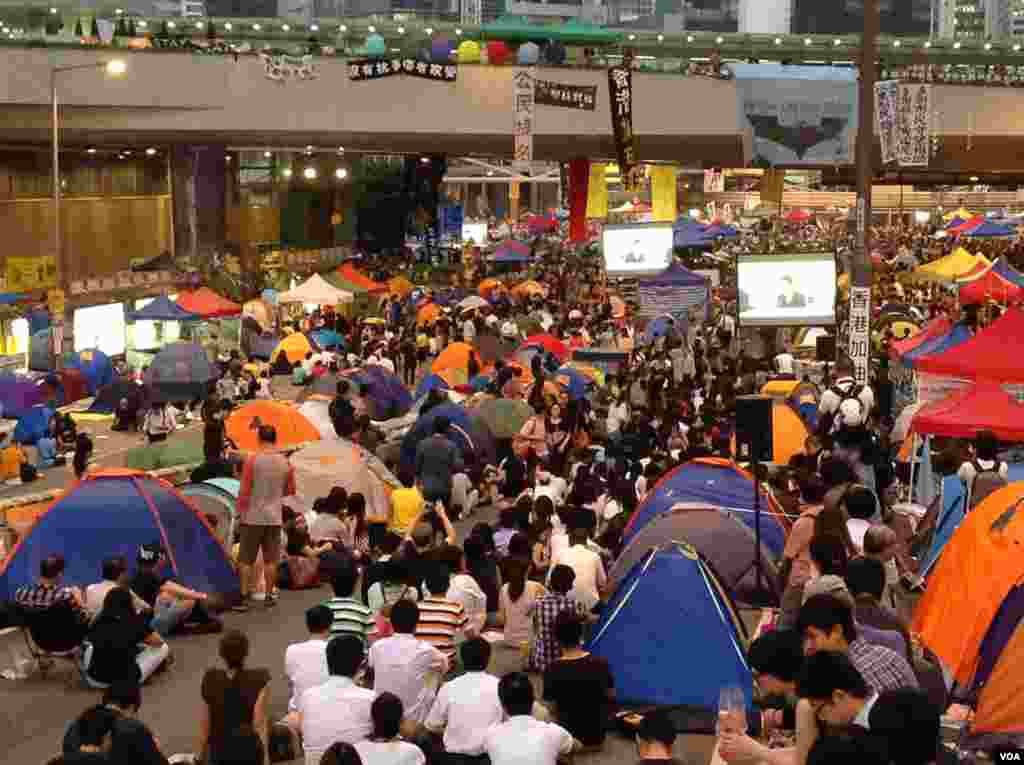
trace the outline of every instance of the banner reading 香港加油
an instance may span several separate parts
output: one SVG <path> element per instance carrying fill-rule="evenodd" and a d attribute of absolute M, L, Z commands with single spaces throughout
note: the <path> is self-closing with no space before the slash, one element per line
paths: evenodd
<path fill-rule="evenodd" d="M 852 164 L 854 157 L 854 140 L 857 123 L 857 70 L 824 66 L 784 66 L 776 64 L 732 64 L 742 111 L 754 137 L 753 164 L 765 166 L 788 166 L 834 164 Z"/>

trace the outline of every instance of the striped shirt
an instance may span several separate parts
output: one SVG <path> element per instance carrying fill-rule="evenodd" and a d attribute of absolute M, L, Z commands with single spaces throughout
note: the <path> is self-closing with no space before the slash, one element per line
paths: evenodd
<path fill-rule="evenodd" d="M 442 598 L 428 597 L 419 602 L 419 620 L 415 633 L 416 638 L 433 646 L 443 654 L 450 662 L 455 656 L 456 637 L 464 632 L 468 621 L 464 608 L 461 604 Z"/>
<path fill-rule="evenodd" d="M 335 597 L 323 603 L 332 611 L 333 620 L 330 632 L 331 637 L 350 634 L 359 637 L 366 644 L 368 636 L 375 626 L 373 611 L 353 598 Z"/>

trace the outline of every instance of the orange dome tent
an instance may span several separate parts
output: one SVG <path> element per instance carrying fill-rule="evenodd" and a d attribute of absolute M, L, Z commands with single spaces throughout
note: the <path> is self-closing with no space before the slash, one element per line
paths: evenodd
<path fill-rule="evenodd" d="M 413 291 L 414 287 L 413 283 L 403 276 L 396 276 L 388 281 L 387 285 L 389 294 L 404 298 Z"/>
<path fill-rule="evenodd" d="M 242 450 L 254 451 L 260 448 L 258 437 L 258 425 L 272 425 L 277 433 L 276 449 L 293 448 L 302 444 L 320 439 L 319 430 L 295 408 L 287 404 L 271 401 L 254 401 L 235 410 L 226 420 L 226 435 Z"/>
<path fill-rule="evenodd" d="M 462 342 L 450 343 L 435 359 L 431 367 L 432 372 L 439 373 L 447 369 L 455 369 L 468 370 L 470 356 L 476 356 L 476 350 L 472 345 Z M 476 357 L 479 365 L 479 356 Z"/>
<path fill-rule="evenodd" d="M 497 279 L 489 278 L 484 280 L 479 284 L 478 289 L 480 296 L 489 299 L 491 295 L 497 292 L 507 292 L 507 288 L 504 283 Z"/>
<path fill-rule="evenodd" d="M 434 303 L 427 303 L 418 309 L 417 316 L 417 325 L 427 325 L 436 321 L 443 314 L 441 307 Z"/>

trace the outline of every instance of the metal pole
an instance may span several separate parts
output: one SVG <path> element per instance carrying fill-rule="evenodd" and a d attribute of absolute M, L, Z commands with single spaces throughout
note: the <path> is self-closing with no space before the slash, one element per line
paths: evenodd
<path fill-rule="evenodd" d="M 52 139 L 53 220 L 54 252 L 54 260 L 56 283 L 58 289 L 64 290 L 66 270 L 63 261 L 62 231 L 61 224 L 61 192 L 59 158 L 59 109 L 57 85 L 57 79 L 58 71 L 54 68 L 51 72 Z M 60 328 L 62 346 L 66 332 L 65 316 L 53 317 Z M 58 355 L 58 366 L 63 353 Z"/>

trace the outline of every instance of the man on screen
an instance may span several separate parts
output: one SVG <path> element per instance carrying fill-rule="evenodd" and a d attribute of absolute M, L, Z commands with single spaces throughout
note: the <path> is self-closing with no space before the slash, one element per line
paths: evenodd
<path fill-rule="evenodd" d="M 778 295 L 777 308 L 805 308 L 808 302 L 806 296 L 802 293 L 796 290 L 793 284 L 792 276 L 784 275 L 782 278 L 781 294 Z"/>
<path fill-rule="evenodd" d="M 624 256 L 624 262 L 628 263 L 641 264 L 645 262 L 645 255 L 642 251 L 641 241 L 637 238 Z"/>

